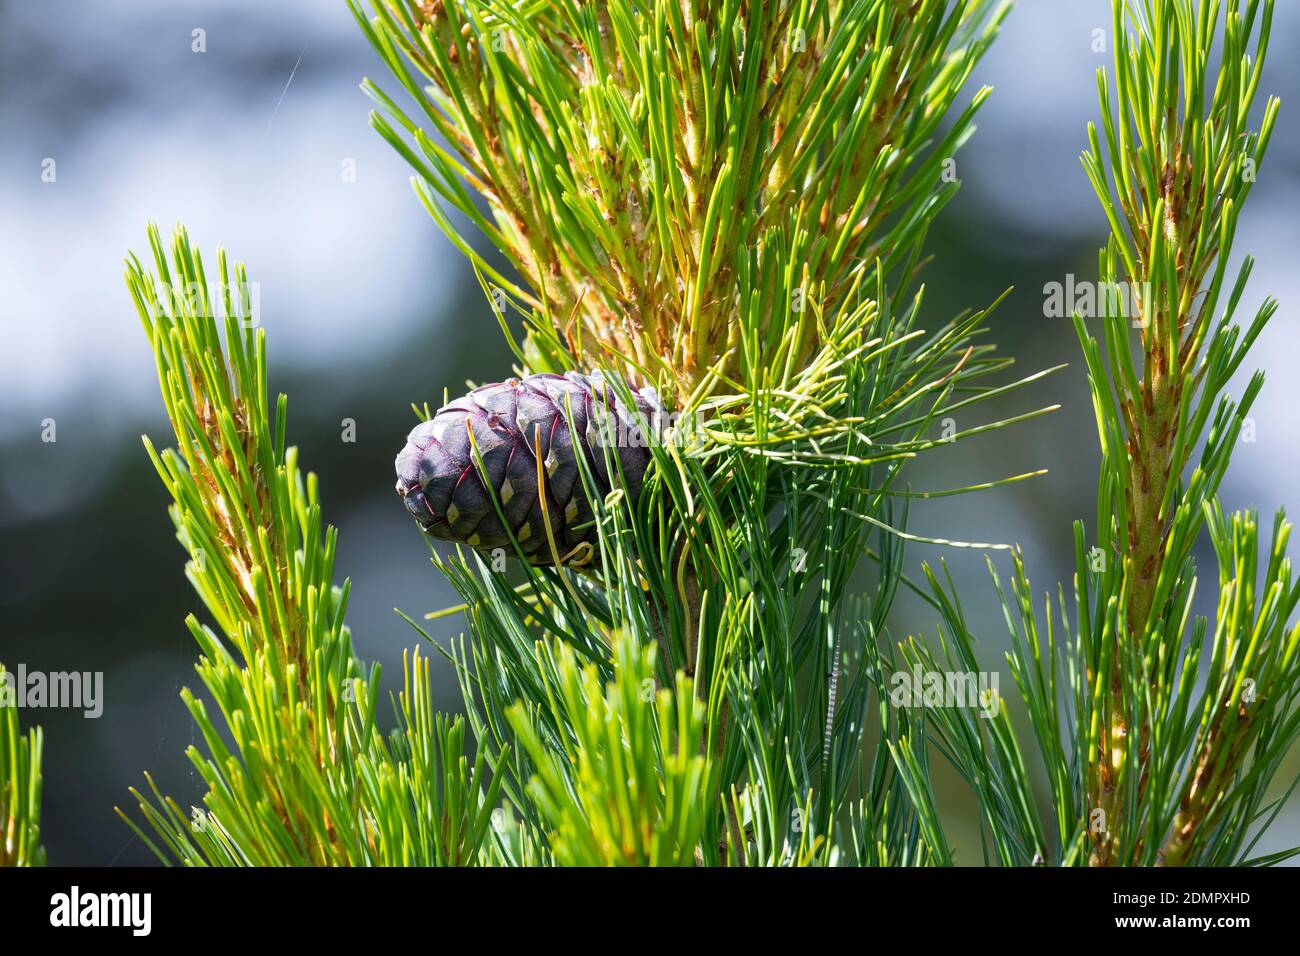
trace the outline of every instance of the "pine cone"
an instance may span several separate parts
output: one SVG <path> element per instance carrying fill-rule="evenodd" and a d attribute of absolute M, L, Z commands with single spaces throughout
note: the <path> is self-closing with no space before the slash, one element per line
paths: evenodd
<path fill-rule="evenodd" d="M 503 547 L 514 553 L 487 489 L 494 489 L 509 528 L 532 564 L 552 564 L 537 483 L 537 442 L 544 467 L 545 500 L 558 553 L 565 561 L 581 543 L 596 541 L 593 513 L 580 476 L 577 454 L 582 454 L 602 497 L 615 486 L 622 487 L 633 502 L 639 497 L 651 455 L 638 420 L 615 396 L 613 389 L 596 373 L 589 376 L 570 371 L 564 375 L 541 374 L 480 387 L 444 407 L 410 432 L 406 445 L 396 458 L 397 491 L 423 530 L 438 539 L 462 543 L 483 551 Z M 633 394 L 639 411 L 651 429 L 659 428 L 662 408 L 652 389 Z M 469 435 L 471 431 L 484 467 L 476 467 Z M 573 422 L 566 418 L 566 398 Z"/>

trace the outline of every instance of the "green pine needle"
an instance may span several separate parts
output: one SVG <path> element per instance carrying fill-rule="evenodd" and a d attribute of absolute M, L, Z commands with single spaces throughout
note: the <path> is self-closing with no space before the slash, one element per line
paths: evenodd
<path fill-rule="evenodd" d="M 45 854 L 40 842 L 41 803 L 43 780 L 41 771 L 43 736 L 40 726 L 32 728 L 25 734 L 20 732 L 17 706 L 9 693 L 11 676 L 0 664 L 0 867 L 44 866 Z"/>

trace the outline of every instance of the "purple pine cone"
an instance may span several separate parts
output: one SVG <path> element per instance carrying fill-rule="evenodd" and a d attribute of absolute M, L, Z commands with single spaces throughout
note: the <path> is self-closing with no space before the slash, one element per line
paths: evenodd
<path fill-rule="evenodd" d="M 463 543 L 482 551 L 502 547 L 514 553 L 487 488 L 494 489 L 507 525 L 532 564 L 552 564 L 538 489 L 535 443 L 539 443 L 551 530 L 562 560 L 580 544 L 596 540 L 592 509 L 585 493 L 576 456 L 582 453 L 602 496 L 618 485 L 620 464 L 624 489 L 634 503 L 639 495 L 650 460 L 649 443 L 635 416 L 615 397 L 614 390 L 596 373 L 589 376 L 570 371 L 564 375 L 540 374 L 483 386 L 441 408 L 432 419 L 414 428 L 396 459 L 397 491 L 423 530 L 438 539 Z M 658 429 L 662 408 L 652 389 L 633 394 L 639 411 L 650 429 Z M 476 467 L 469 434 L 471 429 L 484 469 Z M 566 398 L 572 417 L 572 429 L 566 415 Z"/>

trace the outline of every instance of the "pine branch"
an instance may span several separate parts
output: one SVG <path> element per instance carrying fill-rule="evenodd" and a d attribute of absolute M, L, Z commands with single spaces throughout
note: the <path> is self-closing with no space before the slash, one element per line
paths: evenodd
<path fill-rule="evenodd" d="M 958 113 L 955 101 L 1008 9 L 984 0 L 925 0 L 908 8 L 886 1 L 771 3 L 509 3 L 502 0 L 373 0 L 370 20 L 353 1 L 356 18 L 382 60 L 421 111 L 410 115 L 368 80 L 363 86 L 378 106 L 371 123 L 414 168 L 416 192 L 439 224 L 497 288 L 525 306 L 527 341 L 516 351 L 534 373 L 611 366 L 639 385 L 655 385 L 683 407 L 719 386 L 717 376 L 801 369 L 818 349 L 819 332 L 803 302 L 836 312 L 866 270 L 904 277 L 914 266 L 917 241 L 958 186 L 948 168 L 988 90 Z M 498 274 L 452 222 L 463 216 L 507 256 L 518 277 Z M 487 200 L 485 217 L 465 184 Z"/>
<path fill-rule="evenodd" d="M 191 746 L 187 755 L 209 788 L 202 807 L 187 814 L 149 782 L 151 796 L 132 790 L 153 839 L 125 813 L 117 811 L 162 859 L 192 865 L 464 865 L 485 860 L 487 833 L 497 793 L 484 755 L 470 763 L 464 755 L 464 724 L 434 713 L 427 660 L 415 653 L 408 662 L 404 689 L 395 703 L 398 728 L 388 740 L 376 726 L 378 665 L 367 667 L 355 656 L 344 620 L 349 586 L 333 584 L 337 532 L 323 523 L 315 476 L 300 473 L 295 449 L 285 447 L 287 400 L 280 395 L 272 417 L 266 389 L 265 333 L 250 310 L 252 288 L 242 265 L 230 270 L 223 252 L 218 255 L 219 283 L 210 286 L 199 255 L 179 229 L 168 256 L 156 229 L 150 228 L 155 274 L 131 256 L 126 279 L 155 355 L 162 395 L 178 444 L 159 453 L 146 437 L 145 446 L 174 502 L 170 514 L 190 559 L 185 570 L 215 624 L 215 630 L 192 616 L 186 622 L 203 653 L 196 670 L 218 713 L 186 689 L 182 694 L 207 752 Z"/>
<path fill-rule="evenodd" d="M 198 864 L 926 864 L 952 861 L 927 793 L 926 725 L 888 707 L 883 628 L 900 579 L 908 500 L 898 478 L 907 461 L 953 438 L 932 438 L 935 418 L 1035 380 L 988 386 L 1008 365 L 979 340 L 990 310 L 962 315 L 931 333 L 922 329 L 923 290 L 914 287 L 925 228 L 957 187 L 945 173 L 985 93 L 938 132 L 1004 12 L 980 0 L 924 0 L 905 14 L 885 2 L 707 6 L 688 19 L 676 5 L 419 4 L 380 1 L 363 30 L 423 113 L 424 132 L 375 87 L 377 128 L 417 170 L 417 190 L 435 218 L 474 262 L 496 306 L 521 309 L 527 335 L 515 349 L 529 372 L 599 368 L 621 411 L 594 416 L 592 378 L 551 399 L 549 438 L 568 436 L 574 452 L 549 465 L 534 428 L 535 500 L 544 521 L 521 520 L 506 449 L 526 443 L 518 383 L 489 387 L 417 428 L 400 490 L 419 519 L 464 546 L 432 559 L 462 593 L 471 631 L 449 653 L 466 699 L 466 724 L 433 713 L 425 660 L 412 658 L 391 739 L 376 730 L 375 669 L 356 659 L 345 623 L 347 584 L 334 584 L 335 532 L 323 524 L 315 483 L 285 445 L 286 399 L 267 403 L 265 339 L 249 310 L 247 274 L 219 257 L 219 292 L 209 290 L 201 260 L 181 231 L 169 255 L 151 230 L 155 275 L 132 257 L 126 277 L 152 345 L 177 449 L 150 454 L 173 499 L 172 518 L 191 558 L 187 572 L 216 626 L 188 622 L 203 654 L 197 671 L 219 714 L 188 691 L 183 696 L 205 743 L 188 754 L 210 789 L 192 816 L 158 791 L 135 795 L 148 830 L 122 815 L 163 859 Z M 517 283 L 497 273 L 450 224 L 454 212 L 484 231 L 520 273 Z M 550 518 L 548 466 L 577 469 L 561 530 Z M 665 431 L 645 420 L 644 386 L 658 385 L 682 419 Z M 630 420 L 653 440 L 644 454 L 627 455 L 603 428 Z M 848 600 L 863 555 L 875 557 L 873 585 L 861 605 Z M 476 760 L 464 758 L 463 725 L 475 733 Z M 960 431 L 965 438 L 1039 413 Z M 453 495 L 473 474 L 474 505 Z M 502 402 L 515 404 L 509 423 L 493 424 Z M 438 497 L 442 477 L 456 478 L 452 497 Z"/>
<path fill-rule="evenodd" d="M 892 712 L 885 698 L 884 624 L 899 582 L 907 511 L 902 467 L 928 450 L 1041 412 L 934 437 L 938 418 L 1035 380 L 989 386 L 1010 364 L 980 340 L 992 307 L 925 330 L 920 248 L 929 224 L 957 189 L 952 163 L 988 90 L 956 104 L 1007 8 L 980 0 L 923 0 L 906 8 L 884 0 L 798 4 L 600 4 L 374 0 L 370 19 L 352 5 L 363 31 L 417 109 L 409 113 L 367 80 L 374 126 L 415 171 L 415 191 L 454 244 L 470 258 L 508 336 L 507 307 L 523 316 L 519 380 L 485 386 L 425 417 L 398 460 L 399 493 L 424 527 L 459 546 L 432 559 L 462 595 L 469 631 L 452 652 L 477 745 L 502 765 L 514 829 L 503 857 L 547 862 L 649 858 L 645 839 L 625 840 L 627 820 L 606 817 L 592 788 L 617 789 L 573 742 L 599 738 L 586 713 L 553 703 L 580 675 L 588 699 L 626 679 L 621 641 L 652 649 L 658 687 L 691 687 L 703 710 L 704 804 L 686 819 L 703 830 L 694 858 L 705 865 L 926 864 L 950 859 L 936 824 L 905 797 L 925 789 L 923 755 L 900 770 L 884 742 L 902 733 L 924 754 L 924 726 Z M 592 414 L 605 398 L 577 374 L 597 369 L 617 397 L 617 422 L 632 418 L 650 453 L 629 454 Z M 502 251 L 516 275 L 499 273 L 452 220 L 465 220 Z M 668 781 L 670 755 L 629 736 L 626 747 Z M 877 558 L 863 602 L 850 601 L 864 555 Z M 662 397 L 670 427 L 646 421 L 650 386 Z M 602 734 L 628 715 L 606 707 Z M 569 384 L 532 376 L 566 372 Z"/>
<path fill-rule="evenodd" d="M 1243 341 L 1228 332 L 1236 296 L 1216 325 L 1215 313 L 1240 206 L 1255 180 L 1277 114 L 1278 102 L 1270 99 L 1258 134 L 1247 126 L 1269 35 L 1273 4 L 1227 2 L 1224 15 L 1222 60 L 1217 77 L 1210 76 L 1208 40 L 1217 26 L 1217 3 L 1165 0 L 1143 11 L 1130 4 L 1114 4 L 1116 107 L 1113 113 L 1104 71 L 1098 74 L 1111 177 L 1106 180 L 1098 134 L 1091 126 L 1084 164 L 1115 229 L 1103 263 L 1102 282 L 1112 287 L 1124 280 L 1140 297 L 1143 356 L 1140 380 L 1118 373 L 1129 352 L 1121 314 L 1107 315 L 1106 359 L 1114 384 L 1093 375 L 1094 390 L 1106 388 L 1108 404 L 1097 399 L 1100 430 L 1125 439 L 1122 448 L 1107 446 L 1104 467 L 1118 484 L 1098 547 L 1123 562 L 1125 621 L 1117 640 L 1136 640 L 1135 652 L 1146 658 L 1163 646 L 1148 639 L 1175 606 L 1172 594 L 1198 534 L 1204 508 L 1211 506 L 1241 424 L 1262 381 L 1257 377 L 1238 406 L 1219 396 L 1276 304 L 1266 302 Z M 1142 768 L 1150 751 L 1153 715 L 1125 697 L 1122 673 L 1125 651 L 1111 654 L 1110 694 L 1089 779 L 1101 809 L 1109 816 L 1125 803 L 1124 786 L 1134 788 L 1139 804 L 1147 797 Z M 1214 405 L 1219 407 L 1199 467 L 1184 487 L 1180 480 Z M 1122 837 L 1095 839 L 1094 864 L 1109 863 Z M 1125 768 L 1128 736 L 1137 737 L 1137 764 Z M 1084 349 L 1095 354 L 1096 343 L 1076 318 Z M 1255 56 L 1248 48 L 1257 28 Z"/>
<path fill-rule="evenodd" d="M 1272 22 L 1272 2 L 1219 4 L 1208 0 L 1114 0 L 1115 88 L 1098 72 L 1106 152 L 1094 127 L 1083 161 L 1113 231 L 1100 256 L 1101 341 L 1076 314 L 1102 447 L 1096 544 L 1089 549 L 1081 523 L 1075 529 L 1074 622 L 1069 621 L 1064 592 L 1037 614 L 1023 565 L 1016 559 L 1010 597 L 998 587 L 1014 648 L 1008 658 L 1052 795 L 1050 827 L 1040 820 L 1018 740 L 1010 724 L 981 725 L 962 714 L 935 715 L 949 758 L 976 790 L 1001 863 L 1016 865 L 1052 859 L 1064 865 L 1219 865 L 1243 862 L 1280 805 L 1262 806 L 1274 775 L 1297 739 L 1300 624 L 1288 624 L 1299 599 L 1284 550 L 1291 528 L 1279 512 L 1265 559 L 1252 511 L 1224 517 L 1216 496 L 1243 424 L 1264 379 L 1256 372 L 1239 400 L 1225 394 L 1229 382 L 1277 306 L 1267 299 L 1245 330 L 1234 319 L 1253 261 L 1247 258 L 1230 293 L 1223 289 L 1240 207 L 1253 184 L 1277 116 L 1278 100 L 1269 98 L 1257 132 L 1248 125 Z M 1197 583 L 1193 549 L 1206 526 L 1219 562 L 1219 606 L 1214 627 L 1191 611 Z M 954 667 L 974 662 L 974 641 L 951 586 L 931 577 L 931 596 L 943 617 Z M 1141 366 L 1131 358 L 1130 322 L 1141 329 Z M 1217 76 L 1209 68 L 1215 39 L 1223 44 Z M 1052 614 L 1061 613 L 1059 638 Z"/>
<path fill-rule="evenodd" d="M 616 635 L 635 635 L 642 645 L 656 646 L 659 686 L 671 686 L 680 674 L 693 674 L 706 709 L 709 754 L 714 755 L 726 800 L 714 808 L 700 858 L 704 863 L 830 862 L 848 849 L 864 863 L 926 863 L 947 849 L 927 848 L 916 825 L 908 821 L 903 783 L 887 756 L 862 764 L 873 709 L 883 730 L 892 726 L 882 687 L 890 670 L 878 657 L 878 642 L 901 571 L 902 549 L 892 526 L 889 491 L 909 456 L 879 451 L 862 433 L 848 430 L 835 467 L 817 467 L 816 445 L 797 441 L 762 449 L 720 442 L 706 455 L 684 455 L 675 444 L 651 444 L 652 465 L 638 507 L 630 509 L 620 491 L 599 494 L 592 468 L 578 458 L 593 510 L 595 557 L 583 571 L 520 562 L 518 577 L 503 573 L 505 548 L 499 557 L 466 549 L 433 560 L 464 596 L 471 637 L 453 654 L 479 747 L 495 752 L 516 744 L 516 701 L 528 702 L 533 719 L 546 728 L 514 751 L 504 789 L 536 846 L 554 838 L 553 822 L 527 810 L 538 739 L 556 748 L 576 734 L 570 715 L 550 707 L 550 658 L 538 660 L 537 642 L 560 638 L 582 664 L 614 682 Z M 912 368 L 886 349 L 845 361 L 845 403 L 866 410 L 872 395 L 882 396 L 881 422 L 907 421 L 918 436 L 931 427 L 931 414 L 915 416 L 915 400 L 891 405 Z M 878 555 L 879 581 L 874 595 L 859 607 L 846 600 L 859 556 L 871 550 Z M 757 403 L 747 411 L 755 434 L 768 434 L 783 425 L 781 414 Z M 870 796 L 850 811 L 846 798 L 855 785 Z M 947 385 L 921 406 L 944 405 Z M 882 328 L 879 339 L 907 337 Z M 916 361 L 931 361 L 924 347 Z M 870 622 L 856 631 L 850 621 Z"/>
<path fill-rule="evenodd" d="M 606 686 L 595 665 L 579 666 L 576 652 L 561 643 L 539 653 L 539 667 L 559 723 L 573 731 L 558 753 L 543 739 L 552 720 L 541 721 L 531 705 L 520 700 L 506 715 L 537 770 L 527 789 L 550 832 L 555 861 L 562 865 L 692 866 L 712 806 L 717 800 L 714 766 L 703 754 L 704 708 L 695 698 L 690 680 L 680 676 L 672 690 L 657 689 L 654 647 L 642 650 L 634 640 L 621 635 L 614 638 L 614 680 Z"/>

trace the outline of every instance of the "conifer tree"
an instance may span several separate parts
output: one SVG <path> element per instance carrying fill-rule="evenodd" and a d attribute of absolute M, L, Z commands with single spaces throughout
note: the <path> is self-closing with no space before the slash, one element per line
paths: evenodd
<path fill-rule="evenodd" d="M 169 250 L 151 233 L 152 269 L 132 257 L 127 278 L 154 352 L 177 447 L 154 456 L 193 581 L 216 625 L 189 624 L 203 652 L 198 671 L 220 713 L 185 695 L 205 742 L 189 754 L 210 790 L 190 814 L 157 792 L 136 795 L 153 844 L 164 858 L 206 863 L 686 863 L 690 864 L 933 863 L 951 859 L 913 806 L 887 749 L 876 744 L 911 726 L 881 695 L 883 627 L 900 580 L 908 502 L 905 464 L 952 437 L 935 438 L 935 419 L 1016 387 L 982 335 L 988 309 L 944 320 L 929 314 L 920 282 L 925 231 L 959 185 L 948 172 L 988 91 L 962 92 L 1006 10 L 984 0 L 926 0 L 905 11 L 884 0 L 792 4 L 378 2 L 356 19 L 415 108 L 409 112 L 371 82 L 375 128 L 413 165 L 417 195 L 475 267 L 518 358 L 517 382 L 486 387 L 431 413 L 398 460 L 399 490 L 423 527 L 460 545 L 431 557 L 462 593 L 467 632 L 450 650 L 477 756 L 468 761 L 461 724 L 430 714 L 423 658 L 412 663 L 392 736 L 376 730 L 375 671 L 354 657 L 345 623 L 347 584 L 334 584 L 334 535 L 286 437 L 286 402 L 266 397 L 265 331 L 248 327 L 239 293 L 248 277 L 219 258 L 220 294 L 210 294 L 201 258 L 181 230 Z M 477 228 L 505 255 L 509 271 L 498 270 L 459 229 Z M 989 422 L 953 436 L 959 440 L 1009 422 Z"/>
<path fill-rule="evenodd" d="M 464 603 L 408 622 L 442 659 L 412 651 L 390 722 L 378 707 L 378 668 L 355 655 L 346 621 L 349 585 L 335 574 L 336 536 L 288 438 L 287 398 L 267 395 L 267 335 L 249 321 L 248 275 L 219 253 L 214 283 L 182 228 L 169 245 L 151 228 L 149 262 L 130 256 L 126 279 L 154 355 L 175 447 L 145 445 L 172 500 L 171 517 L 210 622 L 189 619 L 208 698 L 182 695 L 203 739 L 188 754 L 207 787 L 201 807 L 185 809 L 150 784 L 124 818 L 165 862 L 219 865 L 952 865 L 956 857 L 934 797 L 932 760 L 947 760 L 975 792 L 988 864 L 1181 865 L 1278 862 L 1252 849 L 1282 801 L 1269 802 L 1271 780 L 1297 735 L 1300 631 L 1282 516 L 1264 547 L 1254 513 L 1224 514 L 1216 495 L 1261 376 L 1236 400 L 1225 389 L 1276 306 L 1270 300 L 1244 330 L 1234 322 L 1251 261 L 1225 286 L 1236 221 L 1276 123 L 1276 100 L 1251 119 L 1273 11 L 1270 0 L 1114 0 L 1115 75 L 1099 74 L 1102 121 L 1082 159 L 1112 228 L 1099 260 L 1099 285 L 1139 289 L 1135 316 L 1098 297 L 1100 316 L 1074 316 L 1103 449 L 1096 528 L 1077 527 L 1072 620 L 1063 595 L 1039 618 L 1019 556 L 1004 606 L 1014 645 L 1008 659 L 1030 734 L 1004 708 L 896 707 L 888 686 L 899 670 L 978 671 L 977 647 L 946 569 L 926 569 L 928 597 L 941 616 L 941 642 L 895 641 L 886 627 L 911 540 L 971 547 L 906 531 L 914 500 L 1011 484 L 1020 474 L 961 488 L 913 489 L 908 465 L 934 448 L 1038 415 L 1043 408 L 936 437 L 938 420 L 1025 385 L 985 340 L 991 308 L 938 318 L 924 297 L 926 231 L 957 189 L 954 161 L 989 90 L 965 91 L 1008 8 L 985 0 L 808 0 L 790 3 L 464 0 L 350 0 L 358 24 L 392 77 L 391 93 L 367 80 L 374 127 L 411 166 L 416 196 L 475 271 L 516 366 L 439 408 L 412 394 L 416 423 L 393 423 L 397 495 L 415 520 L 408 546 L 424 545 Z M 1219 610 L 1214 623 L 1193 616 L 1194 544 L 1204 530 L 1218 555 Z M 434 712 L 429 667 L 452 667 L 462 689 L 463 718 Z M 463 615 L 463 630 L 448 643 L 427 632 Z"/>

